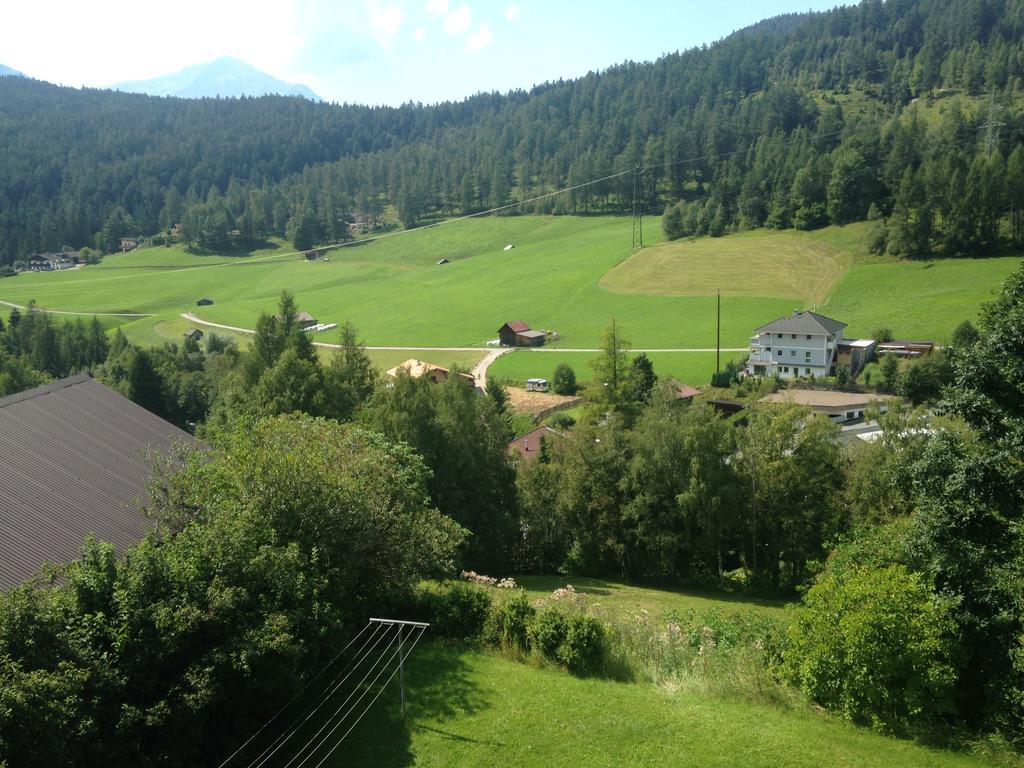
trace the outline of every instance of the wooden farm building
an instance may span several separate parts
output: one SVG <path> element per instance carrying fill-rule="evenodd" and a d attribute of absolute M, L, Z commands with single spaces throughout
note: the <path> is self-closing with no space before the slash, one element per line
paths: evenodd
<path fill-rule="evenodd" d="M 505 323 L 498 331 L 499 340 L 502 346 L 517 347 L 536 347 L 543 346 L 548 337 L 545 331 L 531 330 L 529 325 L 522 321 L 511 321 Z"/>
<path fill-rule="evenodd" d="M 935 346 L 934 342 L 921 340 L 894 340 L 886 342 L 878 342 L 876 351 L 879 355 L 886 354 L 892 354 L 898 357 L 918 357 L 931 354 Z"/>
<path fill-rule="evenodd" d="M 316 326 L 319 322 L 306 311 L 301 311 L 295 314 L 295 319 L 297 327 L 301 329 Z M 274 314 L 275 320 L 282 321 L 282 316 Z"/>
<path fill-rule="evenodd" d="M 309 312 L 301 311 L 296 316 L 296 321 L 299 328 L 305 328 L 315 326 L 318 324 L 317 320 L 308 313 Z"/>
<path fill-rule="evenodd" d="M 195 328 L 190 328 L 184 333 L 184 337 L 188 340 L 198 341 L 202 339 L 204 334 L 202 330 Z"/>

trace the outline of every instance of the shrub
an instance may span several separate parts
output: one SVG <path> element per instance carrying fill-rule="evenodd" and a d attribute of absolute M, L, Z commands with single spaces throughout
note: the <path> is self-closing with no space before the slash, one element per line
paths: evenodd
<path fill-rule="evenodd" d="M 553 376 L 553 388 L 555 392 L 560 395 L 575 395 L 578 389 L 576 377 L 574 370 L 567 363 L 561 363 L 556 366 Z"/>
<path fill-rule="evenodd" d="M 574 674 L 595 674 L 603 668 L 608 644 L 604 627 L 596 618 L 580 614 L 572 614 L 567 617 L 565 623 L 565 637 L 557 651 L 558 661 L 563 664 Z"/>
<path fill-rule="evenodd" d="M 528 636 L 531 644 L 545 659 L 559 663 L 559 649 L 565 640 L 567 632 L 567 625 L 566 614 L 556 608 L 548 607 L 537 613 L 528 627 Z"/>
<path fill-rule="evenodd" d="M 888 727 L 923 724 L 950 710 L 956 675 L 953 665 L 955 626 L 946 605 L 940 603 L 920 575 L 909 571 L 901 564 L 879 569 L 860 569 L 844 577 L 829 570 L 807 594 L 788 633 L 788 645 L 783 655 L 782 672 L 817 702 L 853 720 Z"/>
<path fill-rule="evenodd" d="M 602 670 L 607 657 L 609 644 L 607 633 L 598 619 L 581 613 L 566 613 L 557 608 L 549 606 L 538 612 L 528 628 L 528 636 L 533 647 L 547 660 L 564 666 L 575 674 L 593 674 Z"/>
<path fill-rule="evenodd" d="M 525 652 L 530 649 L 529 627 L 537 612 L 530 603 L 524 592 L 520 591 L 509 599 L 495 603 L 487 618 L 484 634 L 486 642 L 500 648 Z"/>
<path fill-rule="evenodd" d="M 482 637 L 492 602 L 490 595 L 482 588 L 467 583 L 457 582 L 446 582 L 439 585 L 422 586 L 416 594 L 414 611 L 418 618 L 431 624 L 431 635 L 461 640 L 474 640 Z"/>

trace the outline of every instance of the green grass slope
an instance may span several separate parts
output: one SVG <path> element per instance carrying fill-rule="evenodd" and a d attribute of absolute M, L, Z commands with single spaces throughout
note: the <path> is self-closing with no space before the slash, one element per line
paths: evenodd
<path fill-rule="evenodd" d="M 273 311 L 282 287 L 296 294 L 300 306 L 324 322 L 353 321 L 368 345 L 482 346 L 504 321 L 517 319 L 561 333 L 557 348 L 596 348 L 602 330 L 613 315 L 633 348 L 702 348 L 715 346 L 716 290 L 722 289 L 722 347 L 745 347 L 753 329 L 797 307 L 812 306 L 850 324 L 851 334 L 866 334 L 878 326 L 889 326 L 896 335 L 946 340 L 959 321 L 975 317 L 979 306 L 1019 262 L 1019 258 L 899 262 L 867 257 L 864 224 L 832 227 L 813 233 L 758 231 L 654 245 L 631 257 L 631 225 L 628 219 L 523 216 L 454 221 L 431 229 L 404 231 L 330 252 L 328 261 L 306 262 L 281 241 L 271 241 L 249 255 L 193 255 L 180 246 L 149 248 L 106 258 L 102 264 L 60 273 L 25 274 L 0 281 L 0 300 L 82 312 L 145 311 L 153 316 L 123 321 L 124 332 L 135 342 L 150 344 L 179 337 L 184 330 L 178 314 L 189 310 L 210 321 L 250 328 L 261 311 Z M 517 354 L 499 360 L 494 373 L 516 379 L 551 373 L 560 358 Z M 662 372 L 696 384 L 705 379 L 712 369 L 710 356 L 664 358 Z M 589 378 L 585 357 L 566 353 L 582 379 Z M 214 306 L 197 308 L 194 301 L 203 295 L 214 298 Z M 329 332 L 317 340 L 335 341 Z"/>
<path fill-rule="evenodd" d="M 715 295 L 718 290 L 726 297 L 744 297 L 756 294 L 801 300 L 799 304 L 823 301 L 850 264 L 854 253 L 813 233 L 754 230 L 727 237 L 688 239 L 656 244 L 638 252 L 608 272 L 601 280 L 601 285 L 613 292 L 674 296 Z"/>
<path fill-rule="evenodd" d="M 415 651 L 407 667 L 407 720 L 400 719 L 397 685 L 390 686 L 326 765 L 333 766 L 371 765 L 381 768 L 404 766 L 478 768 L 572 766 L 670 766 L 815 768 L 829 766 L 892 768 L 982 766 L 982 760 L 891 739 L 800 707 L 789 710 L 682 690 L 670 691 L 652 686 L 573 677 L 561 671 L 513 662 L 499 657 L 438 644 L 422 644 Z"/>
<path fill-rule="evenodd" d="M 955 328 L 964 320 L 975 321 L 982 303 L 992 299 L 1004 280 L 1022 263 L 1019 256 L 979 259 L 942 259 L 931 261 L 896 261 L 856 264 L 849 269 L 826 302 L 820 305 L 818 311 L 848 323 L 847 336 L 867 336 L 880 326 L 890 327 L 896 337 L 929 339 L 948 344 Z"/>

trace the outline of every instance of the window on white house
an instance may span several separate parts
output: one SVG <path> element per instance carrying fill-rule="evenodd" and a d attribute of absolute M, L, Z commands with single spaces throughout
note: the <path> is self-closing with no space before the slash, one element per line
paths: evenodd
<path fill-rule="evenodd" d="M 812 374 L 811 373 L 811 369 L 809 368 L 805 368 L 805 373 L 808 375 Z"/>
<path fill-rule="evenodd" d="M 797 337 L 797 334 L 793 333 L 795 334 L 791 334 L 791 338 L 794 339 L 798 338 Z"/>
<path fill-rule="evenodd" d="M 790 350 L 791 354 L 791 357 L 795 357 L 796 355 L 796 350 Z"/>

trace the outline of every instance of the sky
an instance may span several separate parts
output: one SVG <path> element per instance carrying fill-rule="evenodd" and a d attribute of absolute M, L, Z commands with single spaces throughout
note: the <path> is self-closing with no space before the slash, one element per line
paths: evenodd
<path fill-rule="evenodd" d="M 133 0 L 50 0 L 6 3 L 0 18 L 0 62 L 32 77 L 66 85 L 104 87 L 118 81 L 146 79 L 229 54 L 285 81 L 305 83 L 327 101 L 395 105 L 410 101 L 425 103 L 460 99 L 482 91 L 503 91 L 585 74 L 627 60 L 650 61 L 663 54 L 711 42 L 762 19 L 783 13 L 829 9 L 840 0 L 634 0 L 630 2 L 599 0 L 176 0 L 173 4 Z"/>

